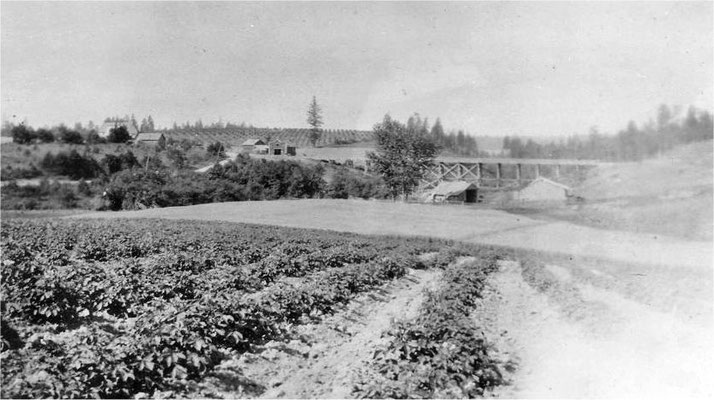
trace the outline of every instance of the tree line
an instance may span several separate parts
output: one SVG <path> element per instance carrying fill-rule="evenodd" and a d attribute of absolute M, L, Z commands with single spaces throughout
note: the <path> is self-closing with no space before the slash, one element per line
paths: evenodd
<path fill-rule="evenodd" d="M 658 155 L 678 145 L 699 141 L 710 140 L 714 137 L 714 127 L 711 114 L 706 111 L 698 110 L 694 107 L 689 107 L 684 118 L 678 120 L 674 118 L 677 113 L 677 108 L 662 104 L 658 109 L 656 121 L 649 121 L 640 127 L 633 121 L 629 122 L 626 128 L 619 131 L 614 135 L 603 134 L 593 127 L 585 138 L 572 136 L 565 140 L 543 144 L 537 143 L 531 139 L 525 140 L 518 137 L 504 137 L 503 148 L 506 154 L 515 158 L 549 158 L 588 159 L 610 161 L 637 161 Z"/>

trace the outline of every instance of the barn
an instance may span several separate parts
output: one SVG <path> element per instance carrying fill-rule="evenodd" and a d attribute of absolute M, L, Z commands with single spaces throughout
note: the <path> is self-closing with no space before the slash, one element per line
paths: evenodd
<path fill-rule="evenodd" d="M 437 203 L 442 203 L 446 202 L 453 203 L 474 203 L 478 202 L 478 188 L 475 183 L 462 181 L 444 181 L 431 191 L 427 199 L 432 202 Z"/>
<path fill-rule="evenodd" d="M 146 144 L 152 146 L 159 146 L 161 147 L 165 145 L 166 139 L 163 133 L 159 132 L 148 132 L 146 133 L 140 133 L 135 137 L 134 141 L 136 145 L 141 144 L 139 143 Z"/>
<path fill-rule="evenodd" d="M 274 141 L 269 144 L 269 155 L 296 155 L 296 147 L 286 142 L 278 141 Z"/>
<path fill-rule="evenodd" d="M 251 153 L 256 152 L 267 145 L 261 139 L 257 139 L 251 138 L 252 139 L 248 139 L 241 144 L 242 150 L 242 152 L 247 153 Z"/>
<path fill-rule="evenodd" d="M 565 201 L 572 196 L 572 189 L 568 186 L 543 177 L 539 177 L 523 188 L 514 193 L 514 200 L 522 202 L 556 202 Z"/>

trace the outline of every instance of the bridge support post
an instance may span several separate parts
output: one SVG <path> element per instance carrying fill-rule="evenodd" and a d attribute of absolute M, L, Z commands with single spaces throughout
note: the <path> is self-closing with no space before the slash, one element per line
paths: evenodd
<path fill-rule="evenodd" d="M 496 174 L 497 184 L 496 182 L 496 187 L 499 188 L 501 187 L 502 171 L 502 165 L 501 163 L 497 163 Z"/>
<path fill-rule="evenodd" d="M 519 186 L 522 182 L 522 166 L 521 164 L 517 164 L 516 167 L 516 178 L 518 182 Z"/>

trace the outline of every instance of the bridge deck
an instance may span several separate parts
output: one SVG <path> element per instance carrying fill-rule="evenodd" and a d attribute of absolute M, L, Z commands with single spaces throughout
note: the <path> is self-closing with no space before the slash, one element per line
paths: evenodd
<path fill-rule="evenodd" d="M 601 166 L 614 164 L 612 162 L 608 162 L 593 160 L 558 159 L 530 159 L 508 158 L 475 158 L 453 157 L 437 157 L 434 161 L 438 163 L 453 164 L 461 163 L 459 164 L 511 164 L 515 165 L 519 164 L 524 165 L 570 165 L 593 166 Z"/>

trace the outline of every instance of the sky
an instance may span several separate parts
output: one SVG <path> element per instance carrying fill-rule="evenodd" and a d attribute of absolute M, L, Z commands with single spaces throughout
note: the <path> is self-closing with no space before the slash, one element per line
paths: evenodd
<path fill-rule="evenodd" d="M 613 134 L 632 120 L 641 123 L 654 116 L 658 104 L 692 105 L 711 111 L 714 63 L 713 2 L 203 2 L 0 2 L 0 90 L 2 119 L 17 123 L 25 121 L 33 126 L 98 122 L 109 116 L 135 114 L 138 120 L 150 114 L 160 127 L 201 119 L 205 123 L 221 120 L 266 127 L 307 128 L 307 108 L 314 95 L 322 108 L 325 129 L 371 129 L 386 114 L 403 121 L 415 112 L 433 122 L 439 116 L 446 129 L 462 129 L 473 135 L 509 135 L 554 136 L 587 133 L 592 126 Z"/>

